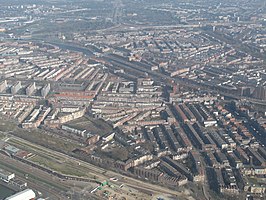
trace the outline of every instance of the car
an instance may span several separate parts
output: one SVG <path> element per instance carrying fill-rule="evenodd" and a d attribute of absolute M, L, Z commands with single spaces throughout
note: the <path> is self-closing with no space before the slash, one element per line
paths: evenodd
<path fill-rule="evenodd" d="M 118 181 L 118 179 L 114 177 L 110 178 L 111 181 L 116 181 L 114 182 Z"/>

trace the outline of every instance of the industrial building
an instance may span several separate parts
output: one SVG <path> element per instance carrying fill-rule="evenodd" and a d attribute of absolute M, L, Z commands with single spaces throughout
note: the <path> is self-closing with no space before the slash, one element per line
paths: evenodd
<path fill-rule="evenodd" d="M 32 191 L 34 190 L 29 189 L 25 189 L 27 190 L 24 190 L 13 195 L 5 199 L 6 200 L 31 200 L 36 198 L 36 194 Z"/>
<path fill-rule="evenodd" d="M 2 169 L 0 169 L 0 179 L 4 181 L 4 182 L 8 182 L 14 178 L 15 176 L 15 174 Z"/>

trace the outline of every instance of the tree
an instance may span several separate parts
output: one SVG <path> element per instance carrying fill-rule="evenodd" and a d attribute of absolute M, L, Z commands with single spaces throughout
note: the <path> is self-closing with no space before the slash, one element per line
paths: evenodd
<path fill-rule="evenodd" d="M 128 157 L 129 153 L 127 149 L 123 147 L 120 147 L 116 148 L 109 153 L 110 157 L 116 160 L 119 160 L 124 161 L 128 159 Z"/>

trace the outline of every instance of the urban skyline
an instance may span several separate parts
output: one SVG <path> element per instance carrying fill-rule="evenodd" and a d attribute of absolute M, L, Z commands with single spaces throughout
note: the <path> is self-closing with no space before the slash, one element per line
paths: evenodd
<path fill-rule="evenodd" d="M 0 1 L 0 171 L 1 185 L 12 192 L 0 198 L 7 199 L 114 199 L 165 200 L 169 199 L 206 200 L 215 199 L 266 199 L 266 190 L 266 65 L 266 2 L 262 0 L 247 1 L 243 0 L 232 1 L 208 0 L 187 1 L 177 0 L 61 0 L 16 0 Z"/>

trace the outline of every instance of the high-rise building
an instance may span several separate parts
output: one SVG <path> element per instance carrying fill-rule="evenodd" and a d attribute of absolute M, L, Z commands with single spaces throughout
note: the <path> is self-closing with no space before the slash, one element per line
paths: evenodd
<path fill-rule="evenodd" d="M 253 97 L 261 100 L 266 100 L 266 86 L 259 86 L 257 87 L 256 87 L 253 93 Z"/>
<path fill-rule="evenodd" d="M 36 86 L 35 82 L 31 83 L 26 89 L 26 95 L 31 96 L 34 92 L 36 90 Z"/>
<path fill-rule="evenodd" d="M 22 87 L 21 85 L 21 81 L 19 81 L 15 83 L 11 88 L 11 92 L 12 94 L 16 94 Z"/>
<path fill-rule="evenodd" d="M 4 92 L 6 90 L 7 86 L 7 81 L 5 80 L 1 82 L 0 85 L 0 92 Z"/>
<path fill-rule="evenodd" d="M 41 90 L 41 95 L 44 97 L 46 97 L 48 94 L 50 90 L 50 86 L 51 88 L 50 83 L 46 84 Z"/>

